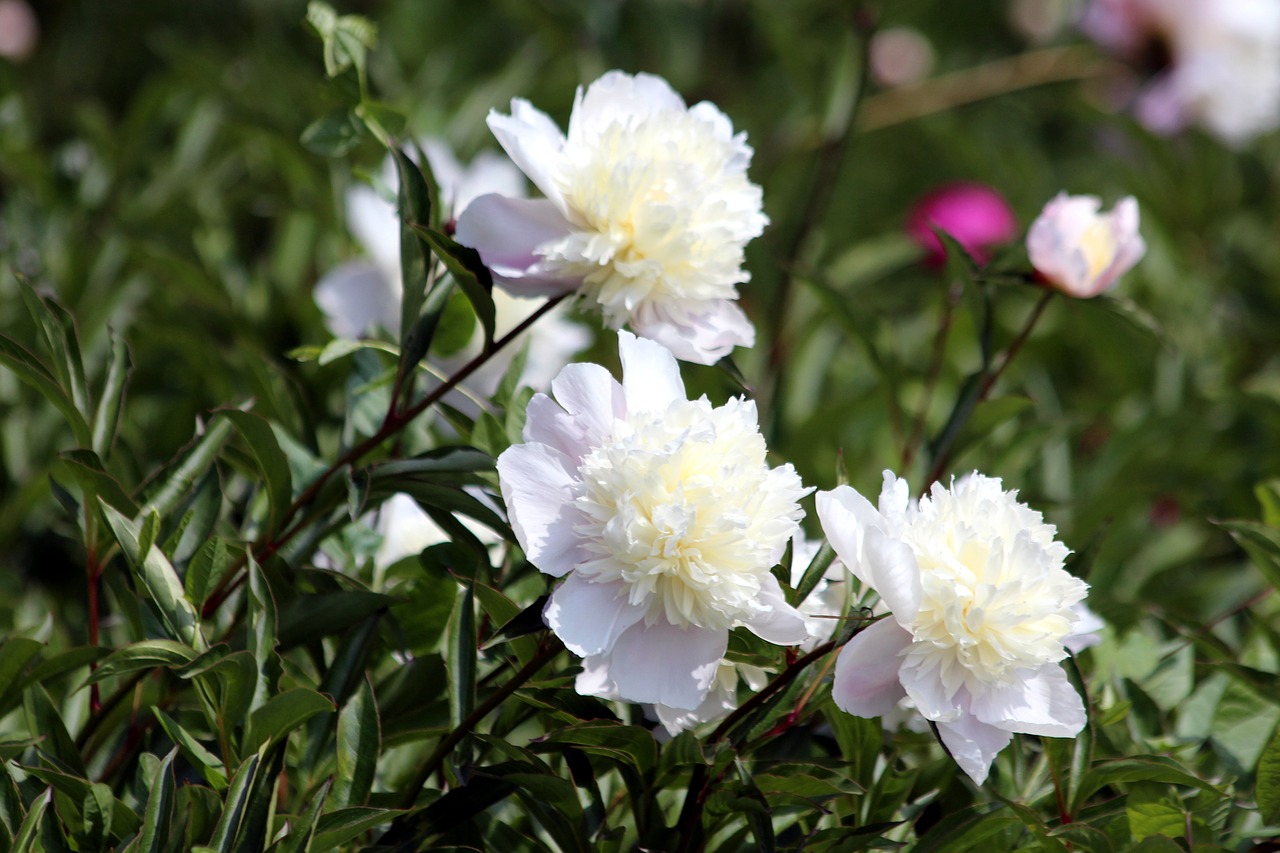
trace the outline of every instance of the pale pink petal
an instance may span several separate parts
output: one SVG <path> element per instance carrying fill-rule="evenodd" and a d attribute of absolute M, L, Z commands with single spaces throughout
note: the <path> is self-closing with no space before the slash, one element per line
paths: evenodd
<path fill-rule="evenodd" d="M 532 397 L 526 409 L 526 419 L 522 434 L 525 443 L 534 442 L 555 448 L 577 464 L 589 447 L 583 440 L 581 427 L 571 415 L 546 394 L 539 393 Z"/>
<path fill-rule="evenodd" d="M 672 312 L 657 310 L 646 311 L 644 306 L 630 317 L 629 324 L 640 335 L 660 343 L 681 360 L 709 365 L 728 355 L 738 346 L 751 347 L 755 341 L 754 327 L 736 302 L 729 300 L 708 300 L 703 310 L 681 312 L 679 316 L 672 316 Z"/>
<path fill-rule="evenodd" d="M 911 635 L 891 619 L 882 619 L 855 635 L 842 649 L 835 665 L 832 696 L 838 707 L 849 713 L 868 718 L 883 716 L 889 713 L 906 694 L 900 682 L 899 671 L 902 662 L 901 653 L 911 642 Z"/>
<path fill-rule="evenodd" d="M 516 98 L 511 101 L 511 115 L 504 115 L 491 110 L 486 121 L 496 138 L 510 157 L 538 189 L 561 211 L 565 208 L 553 174 L 566 138 L 551 118 L 524 99 Z"/>
<path fill-rule="evenodd" d="M 598 446 L 613 435 L 615 422 L 626 416 L 626 402 L 623 388 L 606 369 L 597 364 L 568 364 L 552 382 L 552 391 L 558 404 L 572 416 L 582 429 L 582 440 L 592 447 Z"/>
<path fill-rule="evenodd" d="M 683 401 L 687 398 L 677 362 L 669 350 L 658 344 L 623 331 L 619 331 L 619 348 L 623 371 L 623 386 L 628 413 L 665 411 L 672 402 Z"/>
<path fill-rule="evenodd" d="M 497 461 L 501 490 L 513 531 L 531 563 L 547 574 L 560 577 L 587 558 L 573 529 L 577 519 L 573 507 L 576 468 L 570 459 L 558 450 L 543 444 L 532 443 L 513 446 L 501 454 Z"/>
<path fill-rule="evenodd" d="M 764 574 L 762 578 L 761 589 L 757 596 L 758 602 L 769 607 L 768 611 L 755 614 L 751 619 L 743 621 L 746 627 L 761 638 L 778 645 L 798 645 L 809 638 L 804 617 L 799 611 L 787 603 L 779 582 L 772 574 Z"/>
<path fill-rule="evenodd" d="M 327 273 L 316 285 L 313 296 L 325 317 L 326 326 L 336 337 L 352 339 L 359 338 L 380 326 L 394 333 L 399 331 L 400 319 L 399 285 L 389 282 L 382 269 L 366 262 L 356 261 L 343 264 Z"/>
<path fill-rule="evenodd" d="M 628 603 L 625 584 L 620 581 L 609 583 L 594 583 L 581 577 L 578 573 L 572 573 L 553 593 L 543 611 L 544 620 L 570 651 L 580 656 L 599 655 L 610 649 L 620 634 L 644 616 L 644 609 Z"/>
<path fill-rule="evenodd" d="M 990 767 L 996 756 L 1013 739 L 1010 733 L 985 724 L 968 715 L 953 722 L 940 722 L 936 724 L 941 740 L 962 770 L 977 784 L 982 785 L 988 776 Z"/>
<path fill-rule="evenodd" d="M 517 296 L 552 296 L 571 291 L 581 282 L 577 280 L 543 272 L 536 249 L 544 243 L 564 237 L 569 231 L 569 225 L 554 205 L 546 200 L 513 199 L 488 193 L 475 199 L 459 217 L 456 228 L 456 238 L 459 243 L 476 249 L 498 283 Z"/>
<path fill-rule="evenodd" d="M 1063 669 L 1058 664 L 1047 664 L 1033 674 L 1002 688 L 991 689 L 971 698 L 970 712 L 984 723 L 1006 731 L 1057 737 L 1075 737 L 1086 724 L 1086 712 L 1080 696 L 1071 685 Z"/>
<path fill-rule="evenodd" d="M 630 701 L 668 705 L 673 708 L 691 710 L 698 708 L 705 697 L 727 648 L 728 631 L 677 627 L 663 621 L 647 626 L 641 622 L 624 631 L 614 644 L 609 666 L 610 675 L 621 697 Z"/>

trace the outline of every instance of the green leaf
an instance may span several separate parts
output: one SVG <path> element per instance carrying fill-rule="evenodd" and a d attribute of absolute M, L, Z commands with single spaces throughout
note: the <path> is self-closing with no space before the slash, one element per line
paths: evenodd
<path fill-rule="evenodd" d="M 24 695 L 24 704 L 29 730 L 44 737 L 39 750 L 58 762 L 67 771 L 83 777 L 88 776 L 80 754 L 66 728 L 60 710 L 53 702 L 43 685 L 37 683 L 30 686 Z"/>
<path fill-rule="evenodd" d="M 141 853 L 160 853 L 169 841 L 170 828 L 172 821 L 175 791 L 175 780 L 172 763 L 179 750 L 175 747 L 161 761 L 152 783 L 149 797 L 145 808 L 142 828 L 138 843 L 133 849 Z"/>
<path fill-rule="evenodd" d="M 82 799 L 81 808 L 84 824 L 83 837 L 92 844 L 105 849 L 110 836 L 116 800 L 109 786 L 101 783 L 93 783 L 88 786 L 88 790 Z"/>
<path fill-rule="evenodd" d="M 246 815 L 264 755 L 260 752 L 248 757 L 237 770 L 224 800 L 225 804 L 208 846 L 209 849 L 218 853 L 232 853 L 237 850 L 236 842 Z"/>
<path fill-rule="evenodd" d="M 648 772 L 657 762 L 657 745 L 652 733 L 642 728 L 603 721 L 594 721 L 589 723 L 553 730 L 537 741 L 536 751 L 542 751 L 545 745 L 558 744 L 571 744 L 589 753 L 601 755 L 617 762 L 629 764 L 642 775 Z"/>
<path fill-rule="evenodd" d="M 161 667 L 179 667 L 189 664 L 197 658 L 196 652 L 185 644 L 170 640 L 157 639 L 141 641 L 118 649 L 108 655 L 91 674 L 86 684 L 92 684 L 105 679 Z"/>
<path fill-rule="evenodd" d="M 333 782 L 331 778 L 325 781 L 318 790 L 308 799 L 306 810 L 290 823 L 289 833 L 269 850 L 273 853 L 309 853 L 313 848 L 313 843 L 317 829 L 319 817 L 325 806 Z"/>
<path fill-rule="evenodd" d="M 256 675 L 249 709 L 251 713 L 262 707 L 274 693 L 283 667 L 276 651 L 276 635 L 277 613 L 274 599 L 260 568 L 250 555 L 247 565 L 249 582 L 248 603 L 248 650 L 253 654 L 256 665 Z"/>
<path fill-rule="evenodd" d="M 294 729 L 315 714 L 335 710 L 333 702 L 322 694 L 306 688 L 293 688 L 271 697 L 267 702 L 250 714 L 242 747 L 244 753 L 257 751 L 259 747 L 285 737 Z"/>
<path fill-rule="evenodd" d="M 183 580 L 185 593 L 197 608 L 202 607 L 232 562 L 225 543 L 221 538 L 215 537 L 208 540 L 190 560 Z"/>
<path fill-rule="evenodd" d="M 152 712 L 170 738 L 182 752 L 185 758 L 194 765 L 200 767 L 203 777 L 218 791 L 226 789 L 227 781 L 225 766 L 222 760 L 208 750 L 192 735 L 172 718 L 157 707 L 152 706 Z"/>
<path fill-rule="evenodd" d="M 1262 821 L 1271 826 L 1280 825 L 1280 730 L 1277 730 L 1264 749 L 1257 768 L 1256 796 Z"/>
<path fill-rule="evenodd" d="M 372 687 L 366 676 L 343 707 L 339 715 L 337 738 L 337 780 L 333 793 L 335 805 L 340 808 L 365 805 L 372 787 L 381 746 L 380 728 L 377 707 Z"/>
<path fill-rule="evenodd" d="M 21 795 L 10 770 L 8 761 L 0 760 L 0 844 L 11 844 L 19 829 L 26 811 Z"/>
<path fill-rule="evenodd" d="M 403 600 L 394 596 L 360 590 L 350 590 L 341 592 L 299 595 L 284 603 L 279 610 L 279 648 L 285 650 L 341 632 L 364 620 L 373 614 L 398 604 Z"/>
<path fill-rule="evenodd" d="M 312 0 L 307 7 L 306 21 L 321 39 L 324 45 L 324 58 L 327 77 L 336 77 L 348 68 L 355 67 L 363 80 L 367 52 L 377 45 L 377 31 L 375 26 L 366 19 L 355 15 L 338 16 L 329 4 Z"/>
<path fill-rule="evenodd" d="M 63 481 L 70 480 L 80 487 L 91 501 L 100 497 L 122 512 L 132 516 L 138 512 L 137 505 L 116 479 L 107 472 L 98 455 L 91 450 L 75 449 L 58 453 L 61 464 L 59 474 Z"/>
<path fill-rule="evenodd" d="M 90 447 L 92 443 L 92 434 L 85 417 L 49 371 L 34 355 L 6 336 L 0 334 L 0 363 L 14 373 L 20 380 L 34 388 L 60 411 L 71 429 L 75 443 L 82 447 Z"/>
<path fill-rule="evenodd" d="M 221 644 L 208 650 L 189 665 L 175 669 L 175 674 L 184 679 L 200 679 L 203 683 L 221 686 L 221 712 L 228 725 L 237 725 L 246 717 L 257 674 L 257 666 L 253 656 L 247 649 L 229 653 L 227 645 Z"/>
<path fill-rule="evenodd" d="M 1082 803 L 1103 787 L 1120 783 L 1147 781 L 1188 786 L 1213 791 L 1218 789 L 1188 772 L 1184 767 L 1174 760 L 1161 756 L 1147 755 L 1096 762 L 1081 784 L 1079 798 Z"/>
<path fill-rule="evenodd" d="M 486 348 L 492 344 L 495 328 L 495 308 L 492 295 L 493 285 L 492 275 L 475 249 L 463 246 L 435 229 L 418 225 L 416 229 L 427 241 L 469 300 L 484 331 Z M 427 220 L 418 219 L 418 223 L 426 223 Z"/>
<path fill-rule="evenodd" d="M 405 375 L 426 353 L 434 323 L 425 332 L 425 340 L 414 338 L 427 294 L 428 277 L 427 266 L 429 262 L 428 247 L 411 226 L 412 223 L 430 223 L 432 205 L 429 187 L 418 166 L 399 148 L 393 146 L 390 151 L 396 165 L 398 184 L 398 210 L 401 222 L 400 247 L 402 278 L 402 308 L 399 340 L 401 348 L 401 374 Z M 441 293 L 438 303 L 427 314 L 438 317 L 444 306 L 445 293 Z M 431 287 L 432 291 L 448 290 L 437 282 Z"/>
<path fill-rule="evenodd" d="M 475 616 L 475 588 L 473 584 L 468 586 L 464 594 L 456 600 L 448 629 L 448 651 L 446 662 L 449 678 L 449 704 L 451 725 L 456 728 L 474 710 L 476 694 L 476 674 L 478 643 Z"/>
<path fill-rule="evenodd" d="M 59 793 L 79 803 L 90 797 L 98 798 L 93 792 L 93 784 L 81 776 L 73 775 L 43 767 L 22 766 L 23 772 L 49 785 Z M 111 801 L 111 832 L 114 837 L 121 838 L 137 832 L 142 822 L 135 812 L 114 796 Z"/>
<path fill-rule="evenodd" d="M 252 453 L 265 482 L 270 509 L 270 517 L 266 527 L 269 532 L 277 532 L 284 519 L 284 515 L 292 499 L 292 478 L 288 460 L 281 448 L 272 426 L 263 418 L 253 413 L 237 409 L 223 409 L 219 412 L 226 417 L 240 434 Z"/>
<path fill-rule="evenodd" d="M 23 637 L 10 637 L 0 644 L 0 697 L 5 697 L 18 683 L 19 678 L 33 657 L 44 648 L 44 644 L 36 640 Z"/>
<path fill-rule="evenodd" d="M 177 573 L 158 548 L 151 546 L 144 554 L 140 549 L 140 528 L 100 498 L 99 504 L 124 553 L 148 597 L 156 607 L 163 623 L 173 638 L 189 645 L 197 651 L 204 651 L 208 646 L 199 630 L 197 611 L 186 596 Z"/>
<path fill-rule="evenodd" d="M 110 354 L 106 379 L 93 420 L 91 448 L 102 458 L 109 454 L 118 430 L 127 382 L 133 366 L 127 342 L 108 327 Z"/>
<path fill-rule="evenodd" d="M 151 496 L 143 508 L 145 512 L 155 511 L 162 517 L 167 517 L 204 476 L 216 459 L 232 429 L 231 423 L 224 419 L 214 419 L 199 438 L 195 440 L 189 449 L 180 454 L 181 464 L 169 463 L 162 471 L 172 469 L 157 488 L 151 491 Z"/>
<path fill-rule="evenodd" d="M 1273 478 L 1258 484 L 1255 488 L 1255 494 L 1261 506 L 1263 523 L 1272 528 L 1280 528 L 1280 478 Z"/>
<path fill-rule="evenodd" d="M 32 853 L 38 849 L 37 840 L 44 814 L 53 797 L 53 789 L 49 788 L 32 803 L 14 839 L 12 853 Z"/>
<path fill-rule="evenodd" d="M 834 561 L 836 556 L 834 550 L 829 543 L 824 541 L 806 569 L 794 591 L 794 596 L 789 594 L 788 598 L 795 598 L 791 603 L 796 606 L 803 602 L 824 577 L 826 572 Z M 791 593 L 785 584 L 783 585 L 784 592 Z"/>
<path fill-rule="evenodd" d="M 313 850 L 322 851 L 337 850 L 353 839 L 374 828 L 389 822 L 405 812 L 397 810 L 367 807 L 356 807 L 352 808 L 339 809 L 324 815 L 320 818 L 312 845 Z"/>
<path fill-rule="evenodd" d="M 1140 842 L 1152 836 L 1178 837 L 1185 834 L 1187 811 L 1176 798 L 1170 795 L 1168 786 L 1154 783 L 1138 782 L 1133 785 L 1126 799 L 1126 812 L 1133 841 Z"/>
<path fill-rule="evenodd" d="M 355 117 L 349 109 L 339 109 L 312 122 L 301 134 L 300 141 L 307 150 L 324 157 L 339 158 L 349 154 L 366 136 L 365 124 Z"/>

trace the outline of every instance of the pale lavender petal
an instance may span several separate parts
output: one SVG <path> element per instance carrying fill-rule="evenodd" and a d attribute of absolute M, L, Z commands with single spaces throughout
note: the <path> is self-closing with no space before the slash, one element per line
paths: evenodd
<path fill-rule="evenodd" d="M 558 404 L 572 416 L 580 431 L 579 441 L 588 448 L 599 446 L 613 435 L 616 422 L 626 416 L 626 402 L 623 388 L 606 369 L 590 363 L 567 365 L 552 382 L 552 391 Z"/>
<path fill-rule="evenodd" d="M 863 717 L 877 717 L 887 715 L 906 694 L 900 682 L 899 671 L 902 662 L 901 653 L 911 642 L 911 635 L 891 619 L 882 619 L 855 635 L 842 649 L 835 665 L 832 696 L 838 707 L 849 713 Z"/>
<path fill-rule="evenodd" d="M 757 601 L 771 609 L 753 615 L 751 619 L 744 621 L 745 626 L 759 637 L 777 645 L 798 645 L 809 638 L 804 617 L 799 611 L 787 603 L 779 582 L 772 574 L 765 574 L 762 578 L 761 589 L 757 596 Z"/>
<path fill-rule="evenodd" d="M 619 347 L 623 371 L 623 386 L 628 414 L 665 411 L 672 402 L 687 400 L 686 393 L 677 362 L 669 350 L 653 342 L 620 330 L 619 335 Z"/>
<path fill-rule="evenodd" d="M 606 699 L 616 700 L 621 698 L 611 676 L 609 655 L 602 654 L 585 657 L 582 662 L 583 670 L 575 679 L 575 689 L 580 695 L 595 696 Z"/>
<path fill-rule="evenodd" d="M 730 300 L 708 300 L 703 310 L 686 312 L 673 316 L 673 312 L 663 310 L 656 303 L 648 303 L 652 308 L 646 312 L 645 305 L 630 318 L 629 323 L 637 334 L 660 343 L 680 359 L 694 363 L 709 365 L 730 354 L 736 346 L 751 347 L 755 341 L 755 329 L 737 303 Z"/>
<path fill-rule="evenodd" d="M 580 656 L 599 655 L 610 649 L 620 634 L 644 616 L 644 608 L 632 605 L 628 602 L 625 585 L 621 580 L 610 583 L 593 583 L 574 572 L 553 593 L 543 611 L 544 620 L 570 651 Z"/>
<path fill-rule="evenodd" d="M 883 527 L 883 518 L 875 507 L 853 488 L 845 485 L 830 491 L 817 493 L 815 502 L 821 526 L 826 537 L 840 559 L 863 585 L 871 585 L 871 576 L 867 573 L 862 552 L 865 530 Z"/>
<path fill-rule="evenodd" d="M 501 490 L 513 531 L 529 560 L 543 572 L 556 577 L 561 577 L 589 555 L 579 547 L 579 539 L 573 528 L 578 519 L 573 509 L 576 469 L 571 460 L 558 450 L 543 444 L 530 443 L 516 445 L 503 452 L 497 462 Z"/>
<path fill-rule="evenodd" d="M 937 729 L 943 743 L 962 770 L 977 784 L 982 785 L 988 776 L 990 767 L 996 756 L 1013 739 L 1010 733 L 985 724 L 968 715 L 953 722 L 937 722 Z"/>
<path fill-rule="evenodd" d="M 673 708 L 691 710 L 698 708 L 704 699 L 727 648 L 728 631 L 677 627 L 663 621 L 647 626 L 641 622 L 624 631 L 614 644 L 610 660 L 610 675 L 621 697 L 630 701 L 668 705 Z"/>
<path fill-rule="evenodd" d="M 922 593 L 919 568 L 914 551 L 907 544 L 886 534 L 878 528 L 868 528 L 864 535 L 863 545 L 864 569 L 870 580 L 870 584 L 877 592 L 899 622 L 906 625 L 915 619 Z"/>
<path fill-rule="evenodd" d="M 400 311 L 399 286 L 391 284 L 381 269 L 366 262 L 356 261 L 343 264 L 330 271 L 316 284 L 313 296 L 317 305 L 325 316 L 325 325 L 338 338 L 357 339 L 379 326 L 394 332 L 399 331 Z"/>
<path fill-rule="evenodd" d="M 569 233 L 569 224 L 554 205 L 546 200 L 514 199 L 488 193 L 475 199 L 458 218 L 456 236 L 459 243 L 477 250 L 486 266 L 490 268 L 496 283 L 506 287 L 515 296 L 551 296 L 573 291 L 580 280 L 545 272 L 540 266 L 541 260 L 536 253 L 537 248 L 547 242 L 560 239 Z"/>
<path fill-rule="evenodd" d="M 511 115 L 504 115 L 492 110 L 486 120 L 495 137 L 515 163 L 538 189 L 560 210 L 564 211 L 564 204 L 554 177 L 554 169 L 565 143 L 565 137 L 551 118 L 524 99 L 515 98 L 511 103 Z"/>
<path fill-rule="evenodd" d="M 971 713 L 984 723 L 1006 731 L 1057 737 L 1076 737 L 1086 724 L 1086 714 L 1082 699 L 1070 683 L 1063 669 L 1058 664 L 1047 664 L 1027 677 L 1002 688 L 991 689 L 971 698 L 970 707 Z"/>

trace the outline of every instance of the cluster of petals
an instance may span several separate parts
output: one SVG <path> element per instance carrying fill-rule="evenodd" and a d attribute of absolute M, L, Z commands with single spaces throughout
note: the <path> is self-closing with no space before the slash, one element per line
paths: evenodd
<path fill-rule="evenodd" d="M 399 329 L 401 308 L 400 220 L 394 204 L 371 186 L 358 184 L 345 193 L 345 209 L 348 226 L 367 257 L 343 263 L 323 276 L 315 287 L 314 298 L 331 333 L 340 338 L 357 339 L 379 327 L 391 330 Z M 426 138 L 419 143 L 439 189 L 441 206 L 451 215 L 466 208 L 477 196 L 497 191 L 515 197 L 524 196 L 526 180 L 508 159 L 492 151 L 482 152 L 466 166 L 462 165 L 448 146 L 440 139 Z M 536 388 L 546 384 L 567 361 L 591 343 L 591 335 L 588 329 L 568 319 L 565 308 L 560 306 L 526 332 L 531 344 L 521 381 Z M 512 346 L 489 360 L 468 383 L 486 396 L 494 390 L 517 351 Z M 525 303 L 500 292 L 493 293 L 498 334 L 515 327 L 529 313 Z M 377 182 L 393 191 L 399 185 L 393 159 L 388 155 L 381 167 Z M 478 332 L 463 356 L 469 358 L 478 352 L 482 343 Z"/>
<path fill-rule="evenodd" d="M 571 651 L 584 658 L 578 692 L 693 711 L 703 704 L 716 681 L 731 629 L 742 626 L 773 643 L 792 645 L 807 639 L 803 616 L 788 603 L 770 569 L 780 559 L 803 514 L 797 502 L 807 491 L 790 465 L 769 469 L 753 402 L 737 399 L 715 408 L 704 398 L 688 401 L 675 357 L 659 344 L 619 332 L 623 382 L 596 364 L 570 364 L 551 382 L 552 396 L 538 394 L 530 401 L 522 442 L 503 452 L 497 464 L 501 490 L 513 531 L 531 563 L 548 575 L 564 579 L 548 600 L 543 619 Z"/>
<path fill-rule="evenodd" d="M 930 266 L 940 266 L 946 261 L 946 250 L 934 229 L 944 232 L 953 238 L 980 264 L 989 260 L 991 248 L 1011 242 L 1018 233 L 1018 222 L 1008 202 L 994 188 L 974 182 L 954 182 L 936 188 L 918 200 L 909 213 L 906 225 L 907 235 L 926 252 L 925 263 Z"/>
<path fill-rule="evenodd" d="M 1066 640 L 1076 633 L 1087 585 L 1062 568 L 1068 550 L 1054 539 L 1055 529 L 1003 487 L 1000 480 L 975 473 L 954 482 L 949 490 L 936 483 L 928 496 L 911 502 L 906 482 L 886 471 L 878 508 L 847 485 L 817 495 L 817 510 L 824 530 L 834 549 L 860 583 L 876 591 L 890 614 L 855 636 L 841 651 L 835 669 L 833 697 L 838 706 L 858 716 L 879 717 L 895 713 L 904 699 L 936 726 L 942 741 L 964 772 L 981 785 L 996 755 L 1015 733 L 1074 738 L 1087 722 L 1083 703 L 1060 664 L 1067 656 Z"/>
<path fill-rule="evenodd" d="M 1063 192 L 1049 202 L 1031 226 L 1026 241 L 1031 263 L 1037 274 L 1050 286 L 1070 296 L 1081 298 L 1093 297 L 1108 289 L 1143 257 L 1147 248 L 1139 232 L 1139 213 L 1137 203 L 1132 197 L 1123 198 L 1107 213 L 1100 213 L 1101 200 L 1092 196 L 1071 196 Z"/>
<path fill-rule="evenodd" d="M 640 335 L 660 342 L 681 359 L 709 365 L 738 347 L 754 344 L 754 328 L 736 303 L 738 286 L 750 277 L 742 267 L 745 245 L 765 228 L 761 189 L 746 178 L 753 151 L 720 110 L 705 101 L 690 108 L 661 77 L 611 71 L 577 94 L 567 133 L 525 99 L 513 99 L 509 116 L 491 111 L 487 122 L 500 144 L 546 198 L 529 200 L 495 194 L 479 197 L 458 219 L 457 239 L 477 250 L 499 284 L 517 295 L 533 296 L 580 292 L 613 329 L 626 325 Z"/>
<path fill-rule="evenodd" d="M 1081 26 L 1094 40 L 1117 55 L 1140 65 L 1157 60 L 1155 67 L 1143 69 L 1154 74 L 1139 93 L 1135 106 L 1138 119 L 1155 132 L 1172 133 L 1196 123 L 1229 144 L 1239 144 L 1280 125 L 1280 4 L 1272 0 L 1092 0 Z"/>

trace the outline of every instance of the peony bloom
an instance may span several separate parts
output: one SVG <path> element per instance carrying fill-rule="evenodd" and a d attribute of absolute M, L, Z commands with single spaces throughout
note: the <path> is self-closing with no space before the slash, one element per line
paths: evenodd
<path fill-rule="evenodd" d="M 1130 196 L 1120 200 L 1109 213 L 1099 215 L 1100 200 L 1092 196 L 1070 196 L 1063 192 L 1049 202 L 1030 228 L 1027 239 L 1027 247 L 1033 268 L 1052 287 L 1070 296 L 1081 298 L 1093 297 L 1108 289 L 1143 257 L 1147 248 L 1138 230 L 1139 214 L 1136 201 Z"/>
<path fill-rule="evenodd" d="M 833 698 L 842 709 L 865 718 L 890 714 L 905 697 L 931 722 L 963 771 L 981 785 L 995 757 L 1016 732 L 1058 737 L 1075 737 L 1087 722 L 1084 705 L 1059 663 L 1069 654 L 1063 643 L 1073 634 L 1088 585 L 1063 570 L 1068 550 L 1054 539 L 1055 529 L 992 478 L 975 473 L 955 481 L 949 490 L 935 483 L 929 496 L 911 503 L 906 482 L 886 471 L 878 511 L 856 491 L 844 486 L 817 495 L 817 511 L 829 541 L 857 579 L 878 592 L 890 615 L 855 636 L 841 651 L 835 669 Z"/>
<path fill-rule="evenodd" d="M 1008 203 L 996 190 L 978 183 L 958 182 L 942 186 L 930 192 L 915 203 L 907 219 L 906 229 L 908 236 L 926 251 L 925 263 L 930 266 L 941 266 L 946 260 L 944 245 L 933 229 L 942 231 L 953 237 L 978 263 L 985 263 L 990 257 L 990 248 L 1012 241 L 1018 232 L 1018 223 Z"/>
<path fill-rule="evenodd" d="M 687 400 L 675 358 L 658 344 L 620 332 L 623 383 L 596 364 L 569 364 L 552 383 L 553 398 L 539 394 L 529 402 L 523 443 L 511 447 L 498 458 L 498 474 L 511 525 L 530 562 L 552 577 L 563 578 L 544 610 L 544 620 L 570 650 L 584 658 L 578 692 L 693 711 L 703 703 L 717 675 L 731 629 L 742 625 L 770 642 L 795 645 L 807 639 L 802 615 L 788 604 L 771 572 L 803 514 L 797 502 L 807 491 L 790 465 L 768 469 L 754 403 L 740 398 L 714 409 L 706 399 Z"/>
<path fill-rule="evenodd" d="M 1151 130 L 1161 133 L 1176 133 L 1190 124 L 1198 124 L 1229 144 L 1239 144 L 1280 125 L 1280 4 L 1272 0 L 1093 0 L 1082 21 L 1082 29 L 1103 47 L 1153 76 L 1139 93 L 1135 105 L 1137 117 Z"/>
<path fill-rule="evenodd" d="M 398 330 L 401 310 L 400 221 L 395 206 L 370 186 L 358 185 L 348 192 L 345 200 L 348 225 L 369 259 L 345 263 L 326 274 L 316 285 L 314 298 L 325 317 L 326 326 L 337 337 L 356 339 L 379 327 Z M 441 202 L 452 215 L 483 193 L 500 192 L 519 197 L 524 193 L 524 178 L 508 160 L 493 152 L 481 152 L 468 167 L 462 167 L 446 144 L 433 138 L 420 143 L 440 190 Z M 522 381 L 530 387 L 544 387 L 565 363 L 591 343 L 590 331 L 566 318 L 567 306 L 559 306 L 532 326 L 527 334 L 530 346 Z M 469 385 L 485 397 L 493 392 L 518 349 L 512 345 L 495 356 L 470 378 Z M 496 333 L 500 336 L 523 320 L 529 314 L 526 303 L 495 290 Z M 383 162 L 378 182 L 394 189 L 398 183 L 394 162 L 389 155 Z M 463 355 L 466 360 L 480 351 L 479 331 Z"/>
<path fill-rule="evenodd" d="M 517 295 L 548 295 L 576 291 L 601 312 L 609 328 L 631 327 L 637 334 L 660 342 L 681 359 L 710 365 L 736 347 L 754 344 L 754 329 L 736 303 L 738 286 L 750 277 L 742 268 L 744 246 L 766 226 L 760 189 L 746 178 L 752 150 L 723 113 L 706 101 L 689 108 L 661 77 L 611 71 L 577 94 L 567 135 L 527 101 L 514 98 L 510 116 L 491 112 L 487 122 L 505 150 L 547 198 L 530 201 L 495 194 L 479 197 L 458 219 L 457 240 L 477 249 L 498 283 Z"/>

